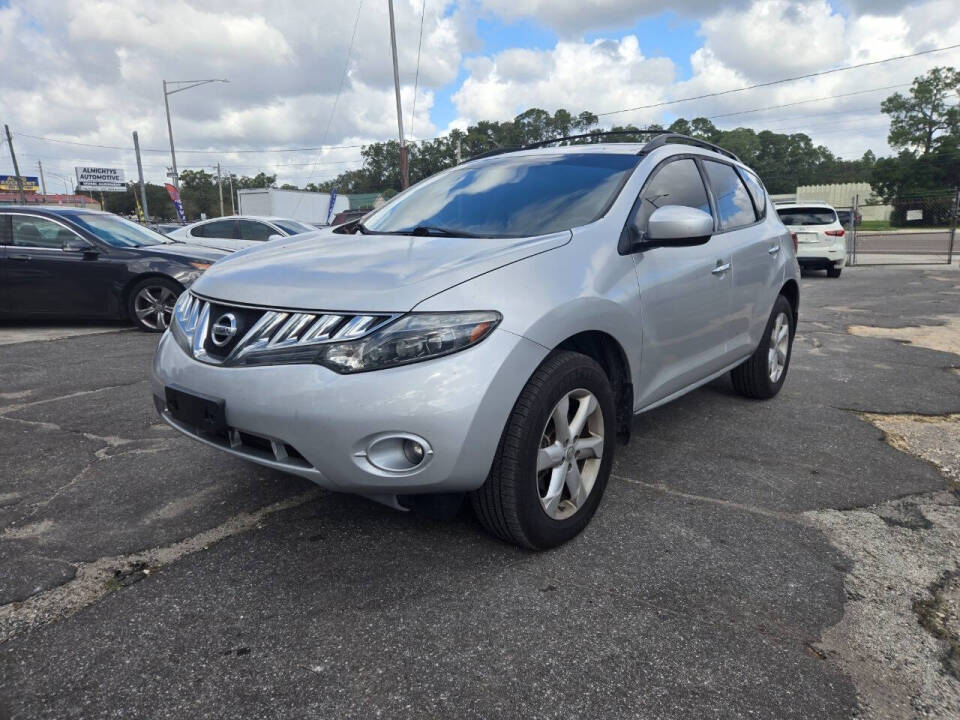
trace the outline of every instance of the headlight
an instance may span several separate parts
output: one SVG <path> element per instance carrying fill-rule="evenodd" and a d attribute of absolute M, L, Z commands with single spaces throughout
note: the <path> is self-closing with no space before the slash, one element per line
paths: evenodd
<path fill-rule="evenodd" d="M 210 267 L 212 263 L 206 262 L 190 261 L 189 264 L 197 270 L 204 271 Z"/>
<path fill-rule="evenodd" d="M 356 373 L 413 363 L 454 353 L 476 344 L 488 336 L 502 319 L 498 312 L 481 312 L 430 314 L 409 314 L 390 325 L 360 340 L 330 343 L 320 346 L 315 362 L 340 373 Z"/>

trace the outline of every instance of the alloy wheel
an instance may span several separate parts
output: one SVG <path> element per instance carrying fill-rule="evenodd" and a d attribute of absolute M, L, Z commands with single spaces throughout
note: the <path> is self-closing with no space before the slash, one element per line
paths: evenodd
<path fill-rule="evenodd" d="M 564 520 L 573 516 L 584 506 L 598 477 L 604 445 L 604 428 L 603 413 L 595 396 L 586 389 L 576 389 L 564 395 L 553 408 L 542 434 L 537 460 L 537 485 L 542 509 L 553 520 Z"/>
<path fill-rule="evenodd" d="M 134 300 L 134 311 L 139 322 L 151 330 L 164 330 L 169 326 L 177 298 L 177 294 L 167 287 L 161 286 L 148 286 L 141 289 L 137 294 Z"/>
<path fill-rule="evenodd" d="M 790 325 L 786 314 L 781 311 L 777 316 L 769 337 L 768 362 L 768 372 L 770 380 L 774 384 L 779 381 L 785 369 L 789 347 L 789 337 Z"/>

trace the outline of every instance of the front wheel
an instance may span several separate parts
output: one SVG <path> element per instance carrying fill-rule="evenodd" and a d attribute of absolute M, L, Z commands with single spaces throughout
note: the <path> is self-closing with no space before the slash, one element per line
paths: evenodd
<path fill-rule="evenodd" d="M 589 357 L 574 352 L 560 351 L 552 354 L 542 363 L 523 389 L 505 426 L 491 470 L 484 485 L 470 495 L 476 516 L 487 530 L 503 540 L 529 549 L 546 549 L 557 546 L 576 536 L 588 524 L 601 500 L 613 462 L 615 423 L 614 397 L 609 380 L 600 366 Z"/>
<path fill-rule="evenodd" d="M 172 319 L 174 306 L 177 299 L 183 290 L 181 286 L 172 280 L 161 277 L 149 277 L 138 283 L 131 289 L 128 299 L 128 314 L 131 320 L 142 330 L 148 332 L 162 332 L 168 327 Z"/>
<path fill-rule="evenodd" d="M 779 392 L 785 380 L 791 356 L 795 322 L 790 302 L 781 294 L 775 303 L 759 346 L 746 361 L 731 371 L 732 383 L 739 394 L 756 399 L 770 399 Z"/>
<path fill-rule="evenodd" d="M 828 278 L 838 278 L 841 276 L 842 268 L 838 267 L 831 267 L 826 270 Z"/>

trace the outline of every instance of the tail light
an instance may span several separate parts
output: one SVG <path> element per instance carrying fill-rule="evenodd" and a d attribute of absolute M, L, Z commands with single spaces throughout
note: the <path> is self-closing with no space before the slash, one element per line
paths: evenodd
<path fill-rule="evenodd" d="M 795 254 L 798 250 L 798 236 L 796 232 L 791 232 L 790 234 L 792 239 L 795 252 Z"/>
<path fill-rule="evenodd" d="M 838 230 L 829 230 L 825 231 L 825 235 L 829 236 L 838 237 L 843 237 L 845 233 L 845 229 L 840 229 Z"/>

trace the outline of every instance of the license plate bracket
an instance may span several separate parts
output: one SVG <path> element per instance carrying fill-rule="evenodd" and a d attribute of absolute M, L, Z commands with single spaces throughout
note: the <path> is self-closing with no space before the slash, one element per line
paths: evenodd
<path fill-rule="evenodd" d="M 227 427 L 225 416 L 225 404 L 223 399 L 213 397 L 187 391 L 176 386 L 164 386 L 167 409 L 174 419 L 183 424 L 202 432 L 217 434 L 226 431 Z"/>

